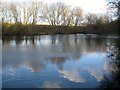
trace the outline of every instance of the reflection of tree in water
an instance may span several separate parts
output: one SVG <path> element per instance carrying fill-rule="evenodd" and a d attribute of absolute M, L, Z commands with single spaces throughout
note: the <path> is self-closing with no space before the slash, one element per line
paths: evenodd
<path fill-rule="evenodd" d="M 51 41 L 52 45 L 55 45 L 56 43 L 56 39 L 57 39 L 56 35 L 52 35 L 51 37 Z"/>
<path fill-rule="evenodd" d="M 48 62 L 51 62 L 52 64 L 56 64 L 59 69 L 62 70 L 63 68 L 63 64 L 69 59 L 66 57 L 49 57 L 47 58 Z"/>
<path fill-rule="evenodd" d="M 92 38 L 94 37 L 88 37 L 84 39 L 86 39 L 86 43 L 87 47 L 86 45 L 87 52 L 106 52 L 106 45 L 107 39 L 106 38 L 102 38 L 98 36 L 99 37 Z"/>
<path fill-rule="evenodd" d="M 84 38 L 79 35 L 71 35 L 73 36 L 69 35 L 53 35 L 53 37 L 52 35 L 50 39 L 47 40 L 51 40 L 51 43 L 49 43 L 49 46 L 54 45 L 58 46 L 59 45 L 63 48 L 59 48 L 62 49 L 60 50 L 66 53 L 68 52 L 72 52 L 76 54 L 74 55 L 77 55 L 78 58 L 81 52 L 81 50 L 84 46 L 86 48 L 87 52 L 92 52 L 90 51 L 96 52 L 94 51 L 98 50 L 96 51 L 105 50 L 105 42 L 106 42 L 105 38 L 101 39 L 103 38 L 95 38 L 87 37 L 89 38 Z M 18 46 L 22 44 L 24 41 L 25 43 L 23 44 L 27 45 L 29 44 L 35 46 L 36 46 L 36 43 L 39 42 L 43 43 L 45 42 L 41 42 L 41 37 L 43 36 L 19 36 L 11 37 L 13 36 L 7 37 L 6 36 L 2 38 L 3 45 L 5 43 L 9 44 L 7 43 L 10 43 L 11 40 L 14 40 L 16 45 Z"/>
<path fill-rule="evenodd" d="M 2 36 L 2 44 L 4 45 L 5 44 L 9 44 L 10 42 L 13 38 L 12 36 Z"/>
<path fill-rule="evenodd" d="M 106 76 L 104 76 L 104 78 L 101 82 L 100 88 L 101 87 L 106 87 L 104 88 L 113 87 L 119 87 L 120 89 L 120 39 L 117 39 L 113 42 L 115 42 L 115 45 L 114 46 L 110 44 L 109 46 L 108 46 L 110 50 L 109 51 L 108 57 L 109 63 L 108 63 L 112 69 L 110 71 L 110 78 L 109 78 Z"/>
<path fill-rule="evenodd" d="M 10 42 L 10 41 L 14 40 L 17 47 L 18 44 L 18 46 L 22 44 L 23 42 L 24 40 L 26 44 L 27 45 L 29 41 L 30 41 L 32 45 L 35 45 L 37 43 L 34 41 L 40 41 L 40 39 L 41 41 L 40 36 L 2 36 L 2 40 L 3 46 L 5 44 L 9 44 Z"/>
<path fill-rule="evenodd" d="M 53 64 L 57 65 L 58 69 L 61 70 L 63 69 L 63 64 L 68 60 L 70 60 L 66 57 L 47 57 L 40 60 L 36 59 L 34 59 L 29 61 L 29 63 L 27 63 L 27 66 L 31 68 L 32 70 L 32 72 L 37 72 L 43 69 L 44 69 L 47 64 L 47 62 L 49 62 Z"/>
<path fill-rule="evenodd" d="M 79 59 L 83 53 L 84 52 L 88 53 L 95 52 L 105 52 L 106 50 L 106 45 L 105 47 L 106 39 L 104 38 L 91 38 L 93 37 L 84 38 L 85 35 L 81 36 L 82 35 L 54 35 L 47 39 L 50 40 L 50 44 L 49 42 L 47 46 L 45 45 L 44 47 L 46 48 L 41 48 L 46 51 L 52 50 L 50 51 L 56 54 L 55 52 L 57 52 L 59 54 L 69 54 L 69 56 L 73 59 Z M 22 46 L 18 48 L 23 48 L 22 45 L 23 43 L 25 47 L 26 45 L 30 46 L 30 49 L 39 50 L 37 45 L 38 42 L 39 44 L 39 46 L 43 44 L 44 46 L 44 42 L 40 42 L 42 41 L 41 38 L 43 36 L 24 36 L 18 37 L 16 36 L 15 38 L 11 37 L 6 39 L 7 38 L 3 38 L 3 42 L 5 43 L 6 42 L 10 43 L 11 40 L 14 40 L 15 41 L 15 45 L 18 46 Z M 44 37 L 43 40 L 45 39 Z"/>
<path fill-rule="evenodd" d="M 45 68 L 45 64 L 43 60 L 39 60 L 37 59 L 35 60 L 34 58 L 33 60 L 29 60 L 31 61 L 26 65 L 32 69 L 32 72 L 37 72 Z"/>
<path fill-rule="evenodd" d="M 23 40 L 23 36 L 19 36 L 15 37 L 15 39 L 16 45 L 20 45 L 21 44 Z"/>

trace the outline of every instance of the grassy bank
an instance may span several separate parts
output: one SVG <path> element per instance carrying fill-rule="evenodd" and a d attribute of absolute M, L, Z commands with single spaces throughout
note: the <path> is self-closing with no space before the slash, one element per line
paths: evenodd
<path fill-rule="evenodd" d="M 80 33 L 87 34 L 85 33 L 90 34 L 116 34 L 120 33 L 118 32 L 119 30 L 117 21 L 116 21 L 106 24 L 90 25 L 84 26 L 85 27 L 76 26 L 78 27 L 70 26 L 58 26 L 42 25 L 34 25 L 32 24 L 24 25 L 20 23 L 13 24 L 7 23 L 2 23 L 2 35 L 47 35 L 62 34 L 76 34 Z"/>

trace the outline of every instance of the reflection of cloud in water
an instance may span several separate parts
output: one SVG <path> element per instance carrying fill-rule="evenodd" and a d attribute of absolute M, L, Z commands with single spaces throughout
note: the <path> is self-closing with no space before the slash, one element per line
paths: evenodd
<path fill-rule="evenodd" d="M 62 88 L 55 82 L 46 81 L 46 83 L 45 81 L 42 87 L 43 88 Z"/>
<path fill-rule="evenodd" d="M 15 76 L 15 72 L 14 68 L 10 68 L 9 71 L 9 75 L 11 76 Z"/>
<path fill-rule="evenodd" d="M 89 75 L 94 77 L 97 81 L 99 81 L 103 80 L 104 76 L 104 71 L 103 67 L 105 56 L 105 54 L 103 53 L 90 53 L 90 54 L 80 58 L 80 61 L 78 61 L 77 64 L 74 64 L 73 62 L 71 69 L 70 67 L 68 72 L 68 70 L 59 70 L 59 73 L 62 74 L 63 77 L 71 81 L 76 82 L 81 82 L 83 83 L 87 80 L 85 79 L 86 75 L 83 79 L 82 76 L 81 78 L 82 72 L 79 71 L 82 71 L 90 73 L 88 75 L 89 77 Z M 73 66 L 74 68 L 74 69 L 72 68 Z M 98 58 L 99 57 L 101 58 Z M 78 63 L 79 62 L 79 65 Z"/>
<path fill-rule="evenodd" d="M 81 63 L 83 63 L 83 65 L 81 64 L 82 65 L 81 70 L 82 68 L 85 72 L 86 71 L 98 81 L 104 80 L 103 79 L 104 75 L 104 71 L 103 66 L 105 58 L 105 53 L 89 53 L 88 55 L 81 58 Z"/>
<path fill-rule="evenodd" d="M 90 69 L 89 67 L 88 71 L 93 77 L 97 79 L 97 81 L 99 81 L 103 80 L 103 74 L 101 70 L 95 69 Z"/>
<path fill-rule="evenodd" d="M 85 81 L 85 79 L 79 76 L 77 72 L 72 70 L 69 71 L 65 70 L 59 70 L 59 73 L 62 74 L 63 77 L 71 81 L 75 82 L 79 82 L 84 83 Z"/>
<path fill-rule="evenodd" d="M 15 79 L 15 74 L 16 70 L 12 67 L 11 66 L 8 70 L 8 73 L 6 73 L 10 76 L 4 79 L 3 80 L 3 81 L 7 81 L 6 82 L 10 80 Z M 5 74 L 1 75 L 4 76 L 4 75 Z M 3 72 L 4 72 L 4 71 L 3 70 Z"/>
<path fill-rule="evenodd" d="M 31 72 L 38 72 L 45 68 L 45 64 L 43 60 L 42 62 L 42 59 L 33 59 L 29 61 L 25 66 L 27 69 L 31 70 Z"/>

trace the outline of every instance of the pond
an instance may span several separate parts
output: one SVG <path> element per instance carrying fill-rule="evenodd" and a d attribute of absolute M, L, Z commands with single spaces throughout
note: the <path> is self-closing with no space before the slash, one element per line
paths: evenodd
<path fill-rule="evenodd" d="M 30 36 L 8 36 L 2 37 L 2 87 L 5 88 L 92 88 L 113 87 L 120 87 L 120 38 L 117 36 L 110 35 L 104 36 L 106 35 L 79 34 L 75 34 L 77 35 L 52 35 Z"/>

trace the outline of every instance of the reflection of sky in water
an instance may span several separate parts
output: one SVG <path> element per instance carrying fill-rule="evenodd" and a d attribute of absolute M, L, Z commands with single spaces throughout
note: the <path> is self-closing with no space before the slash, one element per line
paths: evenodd
<path fill-rule="evenodd" d="M 62 73 L 64 76 L 63 77 L 67 78 L 68 75 L 68 79 L 71 81 L 80 82 L 85 82 L 85 78 L 88 77 L 89 77 L 89 75 L 93 76 L 97 81 L 99 81 L 103 79 L 103 75 L 105 72 L 103 68 L 103 66 L 105 62 L 105 54 L 103 53 L 91 53 L 81 56 L 81 58 L 77 61 L 71 60 L 73 61 L 67 61 L 65 65 L 65 68 L 63 68 L 67 70 L 61 71 L 59 72 Z M 82 78 L 83 77 L 82 79 L 81 76 L 78 75 L 82 75 L 83 72 L 88 72 L 89 74 L 85 76 L 83 74 Z M 78 73 L 75 73 L 76 72 Z"/>
<path fill-rule="evenodd" d="M 2 72 L 3 79 L 3 87 L 34 87 L 38 88 L 43 87 L 48 88 L 75 87 L 73 88 L 79 87 L 83 88 L 84 87 L 98 87 L 105 76 L 109 77 L 110 76 L 110 72 L 114 70 L 113 69 L 110 65 L 110 64 L 107 60 L 107 51 L 109 51 L 109 47 L 106 47 L 106 42 L 109 42 L 109 40 L 105 38 L 102 39 L 98 38 L 91 38 L 83 37 L 84 35 L 82 37 L 78 35 L 79 36 L 70 35 L 68 38 L 68 34 L 67 36 L 58 36 L 54 37 L 50 36 L 46 36 L 36 37 L 37 39 L 32 38 L 22 39 L 21 41 L 17 42 L 13 39 L 8 43 L 4 42 L 3 45 L 3 74 Z"/>

